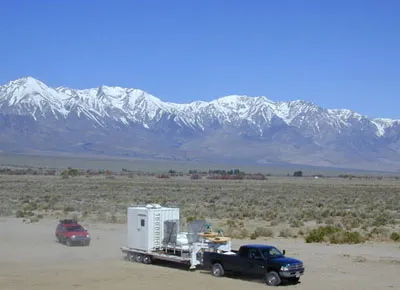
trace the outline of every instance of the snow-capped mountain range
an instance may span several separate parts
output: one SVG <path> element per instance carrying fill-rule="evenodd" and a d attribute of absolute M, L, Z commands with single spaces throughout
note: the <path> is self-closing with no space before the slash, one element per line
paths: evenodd
<path fill-rule="evenodd" d="M 139 89 L 104 86 L 90 89 L 79 90 L 63 87 L 51 88 L 42 82 L 31 77 L 25 77 L 0 86 L 0 150 L 12 150 L 23 151 L 30 150 L 99 153 L 103 154 L 160 158 L 252 161 L 260 163 L 291 163 L 375 169 L 396 170 L 400 168 L 400 120 L 370 118 L 346 109 L 326 109 L 312 103 L 299 100 L 288 102 L 274 102 L 263 96 L 254 97 L 234 95 L 226 96 L 207 102 L 200 101 L 184 104 L 165 102 Z"/>

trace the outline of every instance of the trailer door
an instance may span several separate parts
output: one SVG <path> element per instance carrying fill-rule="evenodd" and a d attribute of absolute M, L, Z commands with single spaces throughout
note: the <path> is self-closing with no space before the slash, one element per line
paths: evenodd
<path fill-rule="evenodd" d="M 148 219 L 146 214 L 138 214 L 137 219 L 138 226 L 137 224 L 138 233 L 137 236 L 138 248 L 143 250 L 147 249 L 148 225 Z"/>

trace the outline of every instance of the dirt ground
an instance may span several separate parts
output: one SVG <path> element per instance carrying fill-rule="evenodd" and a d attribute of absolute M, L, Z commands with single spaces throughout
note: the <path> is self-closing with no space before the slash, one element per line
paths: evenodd
<path fill-rule="evenodd" d="M 54 232 L 58 220 L 43 220 L 36 224 L 24 224 L 21 219 L 1 218 L 0 223 L 0 289 L 58 290 L 83 289 L 112 290 L 125 289 L 231 289 L 264 289 L 268 287 L 260 281 L 253 281 L 227 277 L 217 278 L 202 270 L 191 272 L 185 268 L 162 265 L 146 265 L 124 261 L 120 248 L 125 243 L 125 225 L 105 224 L 83 224 L 89 228 L 93 241 L 89 247 L 67 247 L 56 242 Z M 302 240 L 286 239 L 268 239 L 255 241 L 274 245 L 287 250 L 287 255 L 304 260 L 306 271 L 299 284 L 287 286 L 282 288 L 305 289 L 310 290 L 319 289 L 400 289 L 400 243 L 371 243 L 360 245 L 339 245 L 305 244 Z M 249 241 L 234 240 L 234 248 Z"/>

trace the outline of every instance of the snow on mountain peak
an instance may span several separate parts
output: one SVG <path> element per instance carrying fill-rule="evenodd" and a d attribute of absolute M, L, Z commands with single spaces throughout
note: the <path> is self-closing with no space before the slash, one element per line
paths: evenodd
<path fill-rule="evenodd" d="M 252 97 L 245 95 L 226 95 L 228 96 L 221 97 L 211 101 L 211 103 L 215 103 L 227 105 L 236 105 L 239 103 L 248 103 L 250 102 L 255 103 L 253 102 L 260 103 L 267 103 L 274 104 L 276 103 L 272 101 L 263 96 Z"/>
<path fill-rule="evenodd" d="M 228 96 L 221 97 L 213 101 L 212 102 L 228 104 L 242 102 L 248 99 L 248 96 L 240 95 L 226 95 Z"/>
<path fill-rule="evenodd" d="M 5 85 L 0 87 L 0 108 L 9 107 L 15 107 L 18 113 L 23 114 L 31 114 L 36 119 L 39 114 L 43 116 L 50 111 L 54 114 L 60 113 L 64 116 L 67 112 L 64 107 L 64 102 L 67 97 L 64 95 L 49 87 L 42 82 L 31 77 L 25 77 L 10 82 Z"/>
<path fill-rule="evenodd" d="M 395 125 L 400 125 L 400 120 L 396 120 L 384 118 L 377 118 L 372 120 L 372 123 L 376 126 L 377 130 L 377 136 L 381 137 L 382 136 L 385 134 L 387 129 Z"/>
<path fill-rule="evenodd" d="M 309 126 L 311 132 L 318 132 L 321 126 L 329 126 L 339 131 L 344 127 L 349 126 L 350 122 L 359 121 L 363 119 L 369 119 L 355 112 L 345 109 L 325 109 L 312 103 L 300 100 L 285 102 L 275 102 L 263 96 L 252 97 L 245 95 L 229 95 L 215 99 L 209 102 L 199 101 L 183 104 L 164 102 L 143 90 L 102 85 L 96 88 L 77 90 L 65 87 L 50 88 L 42 82 L 31 77 L 25 77 L 8 83 L 0 87 L 0 109 L 4 110 L 12 108 L 19 114 L 29 114 L 36 118 L 49 112 L 56 116 L 60 114 L 66 118 L 72 113 L 76 113 L 79 117 L 86 116 L 100 124 L 102 118 L 110 118 L 123 123 L 136 122 L 149 129 L 149 124 L 159 121 L 166 115 L 172 118 L 180 126 L 188 126 L 194 129 L 204 130 L 206 124 L 229 124 L 234 126 L 246 122 L 252 126 L 261 129 L 272 122 L 275 117 L 290 126 L 300 127 Z M 394 125 L 393 120 L 381 119 L 369 120 L 377 127 L 377 136 L 382 136 L 387 128 Z"/>
<path fill-rule="evenodd" d="M 339 117 L 344 120 L 349 120 L 350 118 L 354 118 L 358 120 L 361 120 L 364 116 L 361 115 L 353 111 L 346 109 L 328 109 L 327 111 L 338 116 Z"/>

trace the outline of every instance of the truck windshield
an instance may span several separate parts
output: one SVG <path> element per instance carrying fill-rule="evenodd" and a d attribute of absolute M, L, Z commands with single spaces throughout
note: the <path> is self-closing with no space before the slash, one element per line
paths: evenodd
<path fill-rule="evenodd" d="M 264 257 L 268 258 L 269 257 L 276 257 L 283 256 L 283 253 L 278 250 L 277 248 L 273 247 L 269 248 L 266 248 L 261 250 Z"/>
<path fill-rule="evenodd" d="M 80 232 L 84 231 L 83 227 L 79 226 L 69 226 L 68 228 L 67 226 L 67 231 L 72 232 Z"/>

